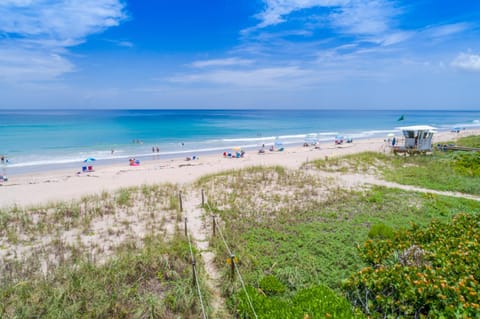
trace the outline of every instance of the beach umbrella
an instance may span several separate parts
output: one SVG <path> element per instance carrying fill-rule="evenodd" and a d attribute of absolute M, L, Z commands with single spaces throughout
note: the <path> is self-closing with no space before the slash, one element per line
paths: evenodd
<path fill-rule="evenodd" d="M 97 160 L 96 159 L 92 157 L 89 157 L 83 161 L 86 163 L 92 162 Z"/>

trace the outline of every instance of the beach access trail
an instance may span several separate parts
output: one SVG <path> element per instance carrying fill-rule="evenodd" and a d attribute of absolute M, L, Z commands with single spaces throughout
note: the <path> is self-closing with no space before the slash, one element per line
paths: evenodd
<path fill-rule="evenodd" d="M 212 233 L 212 222 L 207 227 L 207 221 L 208 217 L 205 211 L 201 206 L 201 198 L 199 190 L 190 188 L 182 199 L 184 215 L 186 219 L 187 230 L 190 234 L 193 243 L 202 259 L 206 274 L 206 284 L 211 294 L 210 306 L 212 307 L 214 314 L 213 318 L 220 318 L 225 316 L 228 312 L 225 306 L 225 301 L 221 295 L 220 287 L 221 285 L 221 276 L 214 262 L 215 255 L 213 251 L 209 246 L 209 239 Z M 178 227 L 184 227 L 182 224 Z"/>
<path fill-rule="evenodd" d="M 424 188 L 410 185 L 406 185 L 387 181 L 380 179 L 374 175 L 364 174 L 335 173 L 319 171 L 312 171 L 309 173 L 314 174 L 320 178 L 329 178 L 336 181 L 339 187 L 351 189 L 358 189 L 370 185 L 381 186 L 389 188 L 397 188 L 403 190 L 428 194 L 432 194 L 473 200 L 480 201 L 480 196 L 478 196 L 457 192 L 445 191 L 441 191 Z"/>

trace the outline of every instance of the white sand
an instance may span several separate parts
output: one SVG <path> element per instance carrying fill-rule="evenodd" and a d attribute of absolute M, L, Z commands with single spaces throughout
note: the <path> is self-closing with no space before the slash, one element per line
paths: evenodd
<path fill-rule="evenodd" d="M 382 138 L 373 139 L 357 140 L 352 143 L 336 146 L 332 143 L 322 143 L 319 150 L 308 147 L 288 147 L 282 152 L 266 152 L 263 156 L 252 151 L 247 153 L 245 158 L 235 159 L 224 158 L 221 154 L 200 157 L 200 160 L 187 161 L 183 159 L 159 160 L 142 162 L 142 166 L 134 167 L 128 166 L 128 161 L 123 165 L 100 166 L 96 167 L 96 171 L 92 173 L 75 174 L 75 170 L 68 170 L 12 176 L 9 181 L 0 186 L 0 207 L 10 207 L 14 205 L 25 206 L 40 205 L 50 202 L 77 199 L 85 195 L 97 194 L 103 191 L 112 191 L 120 188 L 145 184 L 164 183 L 183 184 L 190 183 L 204 175 L 231 169 L 237 169 L 257 165 L 269 166 L 274 165 L 279 165 L 291 168 L 297 168 L 305 162 L 318 159 L 368 151 L 389 152 L 385 148 L 385 143 Z M 458 137 L 475 134 L 480 134 L 480 130 L 467 130 L 460 133 L 443 132 L 435 135 L 434 141 L 440 141 L 453 140 Z"/>

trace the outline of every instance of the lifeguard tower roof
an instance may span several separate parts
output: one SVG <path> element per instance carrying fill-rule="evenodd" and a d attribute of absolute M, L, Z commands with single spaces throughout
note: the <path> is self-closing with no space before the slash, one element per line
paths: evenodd
<path fill-rule="evenodd" d="M 403 131 L 430 131 L 434 132 L 438 129 L 436 128 L 431 126 L 425 125 L 416 125 L 414 126 L 401 127 L 398 129 L 401 129 Z"/>

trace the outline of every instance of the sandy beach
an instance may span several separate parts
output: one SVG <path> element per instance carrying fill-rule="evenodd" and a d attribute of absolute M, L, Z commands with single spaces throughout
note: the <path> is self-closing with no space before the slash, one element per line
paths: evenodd
<path fill-rule="evenodd" d="M 45 204 L 58 201 L 67 201 L 80 198 L 85 195 L 96 194 L 106 191 L 113 191 L 120 188 L 158 183 L 187 184 L 204 175 L 222 171 L 260 165 L 266 166 L 279 165 L 290 168 L 297 168 L 307 161 L 328 158 L 367 151 L 385 152 L 390 154 L 390 149 L 386 144 L 383 138 L 357 140 L 339 145 L 332 143 L 322 143 L 319 150 L 312 147 L 294 146 L 289 146 L 282 152 L 272 152 L 268 151 L 264 154 L 259 154 L 254 151 L 247 152 L 244 158 L 224 158 L 222 154 L 202 156 L 197 160 L 186 161 L 185 158 L 145 161 L 140 166 L 134 167 L 128 165 L 128 161 L 123 165 L 97 166 L 94 172 L 77 174 L 75 170 L 63 170 L 13 176 L 0 186 L 0 207 L 4 208 L 16 205 L 25 207 Z M 434 144 L 440 141 L 450 141 L 462 136 L 480 134 L 480 130 L 464 130 L 459 133 L 443 132 L 434 135 Z"/>

